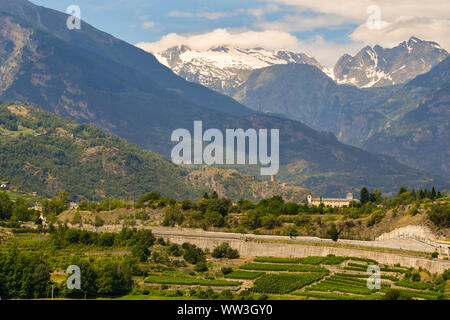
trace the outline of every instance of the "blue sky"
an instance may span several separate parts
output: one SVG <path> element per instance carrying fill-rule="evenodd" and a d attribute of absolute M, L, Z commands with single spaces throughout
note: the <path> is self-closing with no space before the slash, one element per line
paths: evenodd
<path fill-rule="evenodd" d="M 188 0 L 32 0 L 33 3 L 65 12 L 69 5 L 79 5 L 82 19 L 102 30 L 133 44 L 144 43 L 148 51 L 156 51 L 185 42 L 198 47 L 221 44 L 259 46 L 270 49 L 284 48 L 307 53 L 314 56 L 324 64 L 332 65 L 338 57 L 344 53 L 353 54 L 365 45 L 379 44 L 386 47 L 391 47 L 413 36 L 439 42 L 444 48 L 449 49 L 450 41 L 446 31 L 450 29 L 450 2 L 445 0 L 429 0 L 425 2 L 421 0 L 341 0 L 337 1 L 319 0 Z M 379 23 L 376 28 L 368 26 L 370 18 L 378 19 Z"/>

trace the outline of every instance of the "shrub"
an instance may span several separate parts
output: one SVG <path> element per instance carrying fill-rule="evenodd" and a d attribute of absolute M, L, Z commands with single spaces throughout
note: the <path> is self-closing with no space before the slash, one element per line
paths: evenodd
<path fill-rule="evenodd" d="M 94 221 L 94 226 L 96 227 L 100 227 L 104 225 L 104 220 L 100 217 L 97 215 L 96 214 Z"/>
<path fill-rule="evenodd" d="M 212 257 L 217 258 L 223 258 L 234 259 L 239 258 L 239 254 L 237 250 L 231 248 L 228 243 L 222 243 L 222 244 L 215 248 L 212 253 Z"/>
<path fill-rule="evenodd" d="M 194 245 L 189 243 L 183 243 L 182 247 L 185 251 L 183 257 L 187 262 L 192 264 L 196 264 L 201 261 L 205 262 L 206 258 L 204 253 L 201 249 Z"/>
<path fill-rule="evenodd" d="M 225 275 L 232 273 L 233 269 L 230 267 L 222 267 L 221 270 L 222 274 Z"/>
<path fill-rule="evenodd" d="M 178 244 L 171 244 L 168 249 L 169 256 L 170 255 L 177 257 L 181 256 L 183 253 L 182 249 L 181 248 Z"/>
<path fill-rule="evenodd" d="M 202 261 L 198 261 L 194 268 L 194 270 L 197 272 L 204 272 L 208 270 L 208 268 L 206 264 L 206 262 Z"/>

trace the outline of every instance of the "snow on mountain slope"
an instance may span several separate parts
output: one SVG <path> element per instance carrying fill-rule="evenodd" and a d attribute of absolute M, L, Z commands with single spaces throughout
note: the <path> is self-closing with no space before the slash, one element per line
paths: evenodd
<path fill-rule="evenodd" d="M 245 49 L 226 46 L 217 46 L 204 51 L 194 50 L 186 46 L 182 45 L 167 49 L 161 52 L 153 53 L 160 62 L 174 71 L 174 72 L 187 80 L 199 83 L 217 91 L 227 94 L 231 94 L 233 90 L 246 81 L 250 73 L 254 70 L 278 64 L 296 63 L 313 65 L 324 71 L 328 75 L 332 77 L 332 71 L 324 67 L 313 58 L 303 53 L 296 53 L 286 50 L 279 50 L 271 51 L 261 48 Z"/>
<path fill-rule="evenodd" d="M 419 75 L 427 72 L 449 55 L 447 51 L 434 42 L 421 40 L 412 36 L 407 42 L 405 41 L 392 48 L 383 48 L 377 45 L 373 47 L 366 46 L 354 56 L 346 54 L 339 59 L 333 69 L 321 65 L 316 59 L 305 54 L 282 49 L 272 51 L 261 48 L 246 49 L 229 46 L 218 46 L 205 50 L 196 50 L 183 45 L 172 47 L 160 52 L 152 52 L 160 62 L 185 79 L 192 82 L 196 82 L 219 92 L 232 96 L 235 92 L 236 88 L 246 82 L 250 74 L 255 70 L 275 65 L 292 63 L 313 65 L 319 69 L 338 84 L 352 85 L 362 88 L 387 86 L 405 83 Z"/>
<path fill-rule="evenodd" d="M 342 56 L 335 65 L 334 69 L 334 73 L 337 83 L 354 85 L 358 87 L 378 87 L 405 83 L 419 75 L 428 72 L 432 67 L 436 65 L 448 56 L 447 51 L 441 48 L 437 43 L 429 41 L 423 41 L 415 37 L 411 37 L 408 42 L 404 41 L 397 46 L 392 48 L 383 48 L 377 45 L 373 47 L 367 46 L 353 57 L 347 54 Z"/>

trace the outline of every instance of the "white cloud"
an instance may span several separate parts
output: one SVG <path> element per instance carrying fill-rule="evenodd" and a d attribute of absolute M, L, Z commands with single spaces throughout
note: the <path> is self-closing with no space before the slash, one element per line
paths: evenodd
<path fill-rule="evenodd" d="M 417 16 L 428 17 L 438 19 L 448 19 L 450 16 L 450 5 L 448 1 L 438 0 L 379 0 L 375 1 L 371 0 L 342 0 L 338 1 L 320 0 L 266 0 L 272 3 L 280 3 L 304 9 L 310 9 L 317 12 L 329 14 L 334 14 L 354 20 L 365 21 L 368 17 L 367 9 L 369 6 L 376 5 L 380 7 L 383 20 L 393 20 L 401 16 Z"/>
<path fill-rule="evenodd" d="M 290 15 L 286 15 L 279 19 L 275 21 L 267 21 L 262 19 L 254 25 L 259 29 L 263 29 L 281 30 L 289 32 L 295 32 L 308 31 L 313 30 L 319 28 L 335 28 L 341 26 L 347 25 L 349 23 L 347 18 L 335 15 L 326 15 L 324 14 L 317 16 L 310 17 L 298 15 Z"/>
<path fill-rule="evenodd" d="M 351 34 L 350 39 L 369 45 L 379 44 L 383 46 L 394 46 L 412 36 L 416 36 L 425 40 L 436 41 L 444 48 L 450 51 L 450 38 L 448 34 L 450 19 L 450 2 L 446 0 L 394 0 L 343 0 L 339 1 L 319 0 L 265 0 L 269 2 L 291 6 L 296 13 L 271 22 L 264 22 L 259 24 L 259 28 L 268 28 L 292 32 L 297 31 L 313 30 L 320 27 L 337 27 L 352 24 L 359 25 L 355 31 Z M 369 9 L 373 5 L 378 6 L 381 21 L 381 29 L 368 29 L 366 23 L 373 13 Z M 301 11 L 310 10 L 320 15 L 308 18 L 301 17 Z"/>
<path fill-rule="evenodd" d="M 153 21 L 146 21 L 142 23 L 141 27 L 145 30 L 152 29 L 154 28 L 155 24 Z"/>
<path fill-rule="evenodd" d="M 251 9 L 253 8 L 251 8 L 247 10 L 248 14 L 249 14 L 257 18 L 258 19 L 262 19 L 264 15 L 278 12 L 280 9 L 277 5 L 273 4 L 268 4 L 264 7 L 258 8 Z"/>
<path fill-rule="evenodd" d="M 269 50 L 286 49 L 298 52 L 303 52 L 314 57 L 327 66 L 332 66 L 343 53 L 356 53 L 361 47 L 361 43 L 340 44 L 326 41 L 319 37 L 315 37 L 308 40 L 301 41 L 297 38 L 288 32 L 271 30 L 261 31 L 235 31 L 228 29 L 218 29 L 202 34 L 183 35 L 172 33 L 162 37 L 158 42 L 140 42 L 136 46 L 146 51 L 157 53 L 174 46 L 185 45 L 193 49 L 202 50 L 206 50 L 212 47 L 220 45 L 226 45 L 244 48 L 250 48 L 261 47 Z"/>
<path fill-rule="evenodd" d="M 176 17 L 174 18 L 181 17 L 190 17 L 194 16 L 190 13 L 181 11 L 173 10 L 175 11 L 171 11 L 165 16 L 170 17 Z"/>
<path fill-rule="evenodd" d="M 443 48 L 450 49 L 450 38 L 448 35 L 450 28 L 450 20 L 437 19 L 433 19 L 425 17 L 400 17 L 391 22 L 383 22 L 381 29 L 370 29 L 365 24 L 361 25 L 350 35 L 351 39 L 362 42 L 369 45 L 373 45 L 378 44 L 384 47 L 392 47 L 403 41 L 408 40 L 411 36 L 415 36 L 421 39 L 434 41 L 440 44 Z"/>
<path fill-rule="evenodd" d="M 238 32 L 227 29 L 218 29 L 202 34 L 184 35 L 173 33 L 163 36 L 159 41 L 150 43 L 142 42 L 137 44 L 138 47 L 151 52 L 159 52 L 171 47 L 184 44 L 194 49 L 204 50 L 219 45 L 227 45 L 245 48 L 263 47 L 268 49 L 293 48 L 297 46 L 299 41 L 296 37 L 286 32 L 274 31 L 269 30 L 265 31 L 244 31 Z"/>
<path fill-rule="evenodd" d="M 214 20 L 233 15 L 244 14 L 254 18 L 246 28 L 252 28 L 241 30 L 229 28 L 218 29 L 199 34 L 179 34 L 173 33 L 163 36 L 159 41 L 150 43 L 143 42 L 136 45 L 143 49 L 152 52 L 159 52 L 170 47 L 184 44 L 194 49 L 204 50 L 219 45 L 228 45 L 245 48 L 262 47 L 270 50 L 283 48 L 299 52 L 304 52 L 314 57 L 322 63 L 328 66 L 333 66 L 337 59 L 344 53 L 354 54 L 364 46 L 377 44 L 387 47 L 392 47 L 414 36 L 425 40 L 436 41 L 445 49 L 450 50 L 450 38 L 447 33 L 450 28 L 450 0 L 444 0 L 340 0 L 336 1 L 322 0 L 265 0 L 267 4 L 263 7 L 250 9 L 225 12 L 211 12 L 189 13 L 174 11 L 168 14 L 173 17 L 199 17 Z M 358 25 L 348 36 L 348 41 L 344 43 L 324 40 L 318 33 L 306 40 L 300 40 L 291 33 L 298 32 L 313 31 L 321 28 L 336 29 L 349 27 L 351 25 Z M 373 13 L 368 10 L 373 4 L 380 8 L 380 29 L 367 28 L 366 23 Z M 266 15 L 286 10 L 284 6 L 288 6 L 289 13 L 270 21 L 266 19 Z"/>

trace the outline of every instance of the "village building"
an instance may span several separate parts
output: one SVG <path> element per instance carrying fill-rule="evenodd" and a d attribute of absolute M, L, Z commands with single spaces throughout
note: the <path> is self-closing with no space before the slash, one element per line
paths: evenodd
<path fill-rule="evenodd" d="M 324 206 L 339 207 L 348 206 L 350 205 L 352 201 L 359 201 L 355 199 L 354 199 L 352 193 L 347 193 L 346 198 L 313 198 L 311 194 L 307 196 L 308 205 L 312 205 L 319 206 L 322 202 Z"/>
<path fill-rule="evenodd" d="M 69 206 L 69 210 L 74 210 L 78 209 L 78 204 L 74 202 L 70 202 Z"/>
<path fill-rule="evenodd" d="M 3 181 L 1 182 L 0 183 L 0 188 L 3 189 L 9 189 L 10 183 L 7 181 Z"/>

